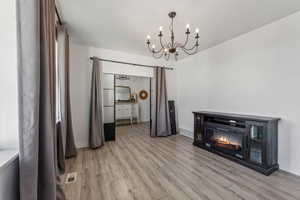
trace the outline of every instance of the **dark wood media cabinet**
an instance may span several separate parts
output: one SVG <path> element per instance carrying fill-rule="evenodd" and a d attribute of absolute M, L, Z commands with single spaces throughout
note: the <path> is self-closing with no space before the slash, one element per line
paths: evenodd
<path fill-rule="evenodd" d="M 279 169 L 278 160 L 278 122 L 280 118 L 234 114 L 213 112 L 203 111 L 198 112 L 193 112 L 194 116 L 194 145 L 239 163 L 266 175 L 269 175 Z"/>

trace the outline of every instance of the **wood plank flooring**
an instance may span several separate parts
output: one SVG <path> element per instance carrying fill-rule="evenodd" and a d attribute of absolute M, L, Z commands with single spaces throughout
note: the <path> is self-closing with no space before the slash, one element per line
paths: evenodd
<path fill-rule="evenodd" d="M 97 150 L 90 150 L 86 149 L 80 150 L 77 158 L 67 160 L 67 172 L 78 172 L 78 177 L 76 183 L 64 185 L 64 189 L 68 200 L 203 200 L 219 200 L 224 199 L 228 200 L 243 199 L 256 200 L 254 199 L 273 200 L 300 200 L 300 178 L 281 171 L 275 173 L 268 177 L 223 158 L 193 146 L 191 139 L 179 135 L 163 138 L 150 138 L 149 131 L 144 125 L 134 125 L 133 127 L 127 126 L 117 128 L 117 141 L 106 143 L 104 147 Z"/>

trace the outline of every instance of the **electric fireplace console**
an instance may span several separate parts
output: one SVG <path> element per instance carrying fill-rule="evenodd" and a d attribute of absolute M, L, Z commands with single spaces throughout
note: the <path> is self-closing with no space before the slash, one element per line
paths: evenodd
<path fill-rule="evenodd" d="M 194 145 L 232 160 L 266 175 L 269 175 L 279 168 L 278 161 L 278 124 L 279 118 L 243 115 L 212 112 L 203 111 L 199 112 L 194 112 Z"/>

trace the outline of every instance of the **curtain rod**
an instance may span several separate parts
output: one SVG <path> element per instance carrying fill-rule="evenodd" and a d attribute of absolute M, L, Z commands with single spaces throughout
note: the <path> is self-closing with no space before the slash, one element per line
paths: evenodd
<path fill-rule="evenodd" d="M 91 60 L 96 59 L 101 61 L 110 62 L 122 64 L 126 64 L 136 66 L 146 67 L 153 68 L 163 68 L 167 70 L 173 70 L 173 68 L 161 66 L 157 66 L 149 65 L 139 64 L 126 62 L 113 60 L 99 58 L 97 57 L 90 57 Z"/>

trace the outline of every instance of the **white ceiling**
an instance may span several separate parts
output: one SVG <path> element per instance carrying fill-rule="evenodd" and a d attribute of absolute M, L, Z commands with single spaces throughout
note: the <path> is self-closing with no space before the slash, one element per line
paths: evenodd
<path fill-rule="evenodd" d="M 175 36 L 180 42 L 184 40 L 185 24 L 189 23 L 192 29 L 200 27 L 200 42 L 201 50 L 209 48 L 232 38 L 260 27 L 271 22 L 289 15 L 300 10 L 300 0 L 147 0 L 57 0 L 59 9 L 63 19 L 69 26 L 71 34 L 78 40 L 88 45 L 104 48 L 151 56 L 146 47 L 145 42 L 146 35 L 150 34 L 155 40 L 160 24 L 166 31 L 169 24 L 168 12 L 173 10 L 177 12 L 175 20 Z M 169 32 L 165 31 L 164 35 L 169 37 Z"/>

